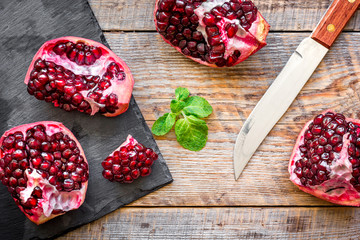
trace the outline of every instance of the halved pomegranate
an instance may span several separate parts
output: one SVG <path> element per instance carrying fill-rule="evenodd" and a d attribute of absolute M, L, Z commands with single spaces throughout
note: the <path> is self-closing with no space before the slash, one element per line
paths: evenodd
<path fill-rule="evenodd" d="M 88 164 L 80 144 L 70 130 L 66 128 L 63 124 L 57 122 L 45 121 L 18 126 L 6 131 L 0 139 L 0 180 L 8 189 L 16 203 L 21 210 L 30 220 L 37 224 L 43 223 L 68 211 L 79 208 L 84 201 L 87 188 L 89 175 Z"/>
<path fill-rule="evenodd" d="M 330 202 L 343 205 L 360 206 L 360 120 L 348 118 L 341 114 L 328 110 L 323 113 L 318 115 L 312 120 L 307 123 L 299 135 L 292 154 L 289 165 L 290 180 L 302 190 L 315 196 Z"/>
<path fill-rule="evenodd" d="M 138 143 L 130 134 L 126 141 L 122 144 L 103 161 L 102 165 L 104 169 L 102 173 L 104 177 L 110 181 L 114 181 L 124 183 L 132 183 L 136 179 L 137 179 L 141 176 L 143 177 L 148 176 L 151 172 L 151 167 L 154 161 L 158 160 L 158 154 L 153 151 L 152 149 L 144 147 L 141 143 Z"/>
<path fill-rule="evenodd" d="M 157 0 L 154 13 L 156 29 L 160 33 L 164 40 L 184 55 L 199 63 L 213 67 L 233 66 L 243 61 L 266 45 L 266 37 L 269 31 L 270 26 L 262 16 L 252 2 L 248 0 Z"/>
<path fill-rule="evenodd" d="M 133 77 L 127 65 L 117 56 L 112 51 L 102 44 L 91 40 L 77 37 L 62 37 L 45 42 L 35 55 L 26 74 L 25 81 L 29 93 L 38 99 L 53 103 L 55 107 L 59 107 L 67 111 L 78 110 L 92 115 L 99 112 L 108 117 L 116 116 L 124 112 L 128 109 L 134 83 Z"/>

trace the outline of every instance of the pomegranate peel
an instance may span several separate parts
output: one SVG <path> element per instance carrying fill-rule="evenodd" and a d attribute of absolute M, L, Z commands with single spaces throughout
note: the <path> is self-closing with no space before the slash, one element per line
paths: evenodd
<path fill-rule="evenodd" d="M 322 199 L 336 204 L 352 206 L 360 206 L 360 120 L 348 118 L 345 118 L 344 115 L 328 110 L 316 116 L 317 117 L 305 124 L 298 137 L 291 156 L 288 168 L 290 175 L 290 180 L 303 191 Z"/>
<path fill-rule="evenodd" d="M 199 63 L 213 67 L 231 67 L 243 61 L 266 45 L 266 38 L 270 27 L 252 2 L 247 0 L 196 0 L 192 1 L 182 0 L 157 0 L 155 5 L 154 18 L 156 28 L 165 42 L 171 45 L 177 50 L 187 57 Z"/>
<path fill-rule="evenodd" d="M 29 67 L 24 81 L 27 86 L 29 94 L 34 95 L 37 99 L 52 103 L 56 106 L 68 111 L 77 110 L 92 115 L 99 112 L 108 117 L 114 117 L 124 112 L 128 109 L 134 83 L 134 80 L 127 64 L 108 48 L 102 44 L 92 40 L 78 37 L 67 36 L 47 41 L 43 44 L 35 55 Z"/>
<path fill-rule="evenodd" d="M 88 183 L 88 178 L 89 174 L 87 161 L 80 144 L 72 133 L 61 123 L 49 121 L 44 121 L 18 126 L 13 128 L 5 132 L 0 139 L 0 180 L 8 189 L 19 208 L 30 220 L 37 224 L 41 224 L 68 211 L 79 208 L 84 201 Z"/>
<path fill-rule="evenodd" d="M 128 135 L 127 140 L 123 143 L 116 149 L 102 162 L 102 166 L 104 169 L 102 173 L 104 178 L 108 179 L 110 181 L 114 181 L 122 183 L 131 183 L 140 177 L 148 176 L 151 172 L 151 167 L 158 158 L 158 154 L 151 149 L 145 147 L 130 135 Z"/>

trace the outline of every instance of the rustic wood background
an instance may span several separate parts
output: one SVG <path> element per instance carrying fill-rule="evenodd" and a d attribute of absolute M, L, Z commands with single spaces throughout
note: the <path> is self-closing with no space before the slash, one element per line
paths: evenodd
<path fill-rule="evenodd" d="M 350 117 L 360 118 L 360 10 L 356 13 L 330 51 L 289 109 L 262 144 L 249 163 L 238 181 L 233 181 L 232 152 L 236 137 L 244 121 L 284 65 L 291 54 L 302 39 L 308 36 L 330 4 L 332 0 L 258 0 L 254 1 L 272 27 L 267 39 L 268 45 L 256 54 L 238 66 L 227 69 L 213 69 L 196 63 L 184 57 L 162 40 L 155 30 L 153 19 L 154 0 L 88 0 L 113 51 L 126 61 L 131 69 L 135 79 L 134 95 L 150 127 L 158 117 L 169 110 L 169 104 L 178 86 L 187 87 L 191 93 L 205 97 L 214 108 L 214 112 L 207 120 L 209 128 L 209 141 L 203 150 L 195 153 L 184 149 L 177 143 L 174 132 L 156 139 L 173 175 L 173 183 L 147 196 L 92 223 L 70 232 L 58 239 L 223 239 L 358 239 L 360 230 L 360 209 L 336 206 L 299 191 L 288 179 L 287 165 L 296 137 L 305 122 L 317 113 L 329 108 L 341 112 Z"/>

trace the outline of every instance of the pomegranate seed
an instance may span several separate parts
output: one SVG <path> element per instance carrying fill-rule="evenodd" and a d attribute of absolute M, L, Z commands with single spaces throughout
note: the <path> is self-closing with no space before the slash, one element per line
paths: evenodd
<path fill-rule="evenodd" d="M 104 170 L 102 173 L 104 177 L 105 178 L 109 180 L 112 180 L 113 178 L 113 173 L 109 170 Z"/>
<path fill-rule="evenodd" d="M 37 204 L 37 199 L 36 199 L 32 197 L 30 197 L 24 205 L 25 207 L 30 208 L 34 208 Z"/>
<path fill-rule="evenodd" d="M 63 55 L 65 53 L 66 49 L 66 45 L 63 43 L 59 43 L 61 44 L 57 44 L 53 49 L 54 52 L 58 55 Z"/>
<path fill-rule="evenodd" d="M 126 175 L 124 178 L 124 183 L 132 183 L 133 181 L 133 177 L 132 179 L 131 175 Z"/>
<path fill-rule="evenodd" d="M 48 171 L 51 165 L 49 162 L 45 161 L 40 164 L 40 169 L 45 170 L 43 171 Z"/>
<path fill-rule="evenodd" d="M 63 185 L 65 191 L 69 191 L 73 190 L 74 186 L 74 181 L 71 179 L 65 179 Z"/>
<path fill-rule="evenodd" d="M 203 19 L 202 18 L 203 23 L 207 26 L 212 27 L 216 25 L 216 21 L 215 16 L 209 13 L 205 13 Z"/>
<path fill-rule="evenodd" d="M 140 174 L 140 171 L 138 169 L 134 169 L 133 171 L 132 169 L 131 176 L 134 180 L 135 179 L 139 178 Z"/>
<path fill-rule="evenodd" d="M 49 162 L 53 162 L 54 160 L 54 156 L 51 154 L 46 152 L 42 152 L 41 155 L 44 160 Z"/>
<path fill-rule="evenodd" d="M 141 170 L 141 176 L 144 176 L 142 177 L 147 176 L 151 173 L 151 169 L 146 167 L 143 167 Z"/>
<path fill-rule="evenodd" d="M 148 158 L 148 159 L 145 160 L 144 165 L 144 166 L 149 167 L 153 164 L 153 160 Z"/>
<path fill-rule="evenodd" d="M 322 123 L 323 119 L 323 115 L 321 114 L 320 114 L 316 116 L 313 121 L 314 123 L 314 124 L 318 125 Z"/>
<path fill-rule="evenodd" d="M 229 38 L 231 38 L 235 36 L 238 30 L 238 28 L 235 24 L 231 24 L 228 29 L 225 30 L 227 30 L 227 34 Z"/>
<path fill-rule="evenodd" d="M 14 177 L 10 177 L 9 180 L 9 186 L 14 187 L 16 187 L 18 183 L 17 179 Z"/>
<path fill-rule="evenodd" d="M 122 170 L 121 166 L 117 164 L 113 164 L 115 165 L 112 165 L 112 173 L 115 174 L 121 174 L 121 170 Z"/>
<path fill-rule="evenodd" d="M 13 135 L 9 135 L 11 136 L 6 137 L 3 142 L 3 146 L 8 149 L 12 148 L 15 142 L 15 137 Z"/>
<path fill-rule="evenodd" d="M 114 180 L 118 182 L 123 182 L 124 180 L 124 175 L 120 174 L 118 175 L 114 175 Z"/>

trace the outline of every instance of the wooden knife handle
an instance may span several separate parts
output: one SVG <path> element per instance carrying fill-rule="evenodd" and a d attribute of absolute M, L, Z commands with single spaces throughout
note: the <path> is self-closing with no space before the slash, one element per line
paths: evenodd
<path fill-rule="evenodd" d="M 334 0 L 321 20 L 313 32 L 311 36 L 313 39 L 320 43 L 325 47 L 330 48 L 345 26 L 351 17 L 356 11 L 360 4 L 360 0 Z"/>

